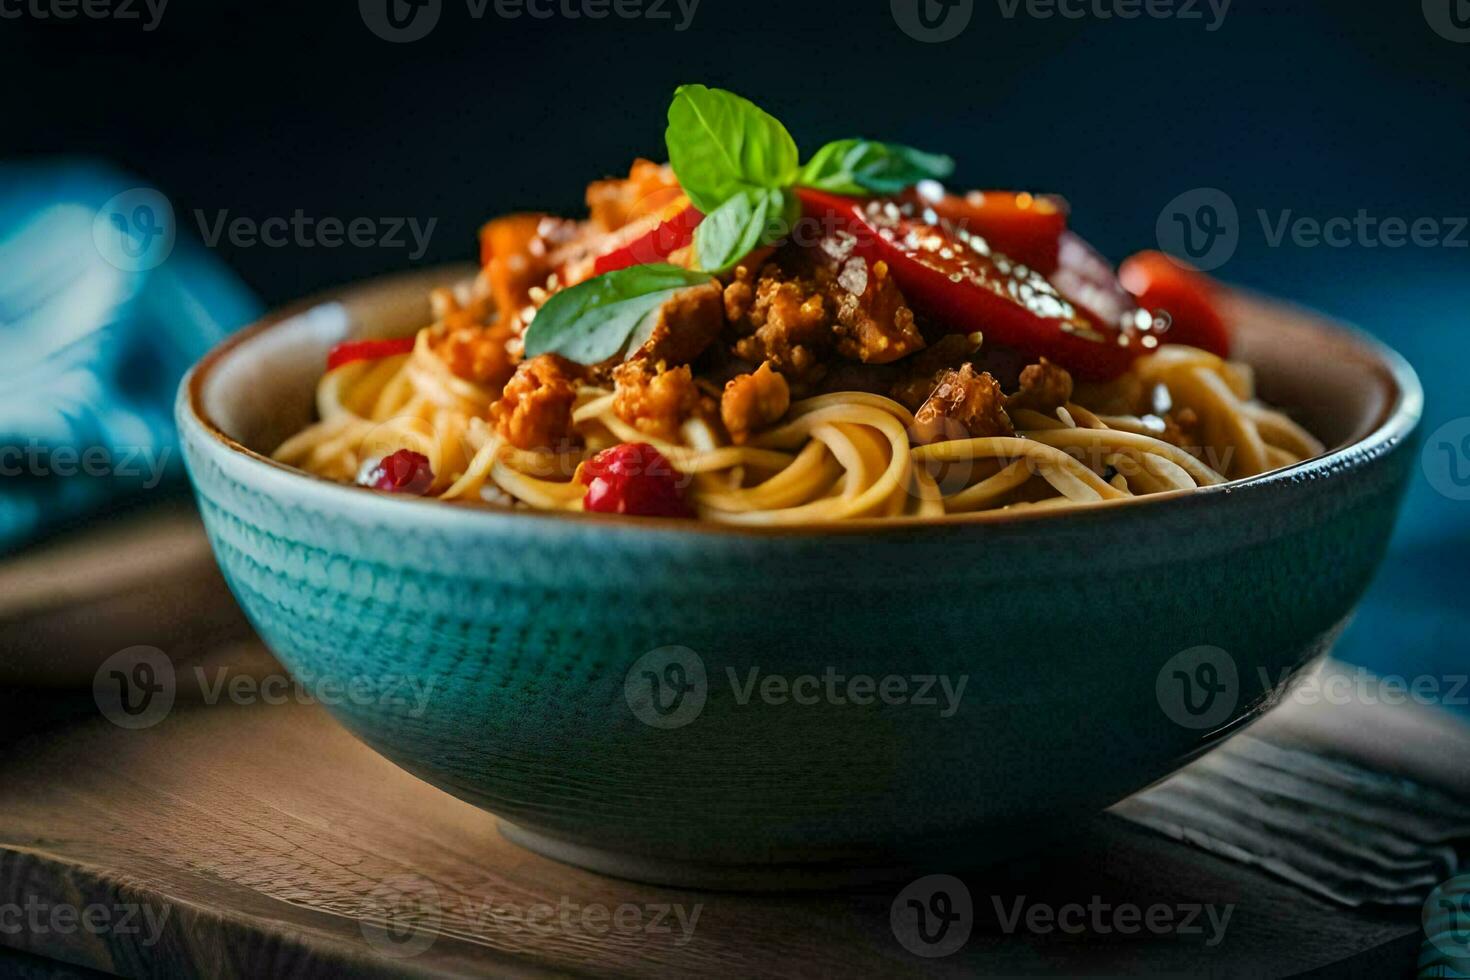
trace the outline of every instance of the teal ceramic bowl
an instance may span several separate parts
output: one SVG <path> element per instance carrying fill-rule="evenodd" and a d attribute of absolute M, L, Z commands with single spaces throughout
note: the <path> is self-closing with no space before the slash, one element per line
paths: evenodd
<path fill-rule="evenodd" d="M 211 542 L 235 595 L 278 658 L 366 743 L 425 781 L 497 815 L 509 835 L 534 849 L 605 872 L 666 883 L 739 886 L 831 882 L 875 868 L 955 869 L 1012 855 L 1165 775 L 1260 712 L 1271 690 L 1327 649 L 1380 562 L 1412 464 L 1422 391 L 1404 360 L 1364 337 L 1292 308 L 1238 294 L 1230 302 L 1242 357 L 1254 365 L 1263 397 L 1291 412 L 1333 448 L 1319 459 L 1220 488 L 1056 513 L 1000 513 L 959 520 L 742 531 L 675 521 L 523 513 L 397 498 L 324 481 L 272 462 L 264 454 L 308 420 L 325 351 L 343 338 L 406 334 L 427 320 L 426 290 L 459 274 L 449 271 L 357 286 L 268 319 L 212 352 L 184 381 L 177 406 L 185 453 Z"/>

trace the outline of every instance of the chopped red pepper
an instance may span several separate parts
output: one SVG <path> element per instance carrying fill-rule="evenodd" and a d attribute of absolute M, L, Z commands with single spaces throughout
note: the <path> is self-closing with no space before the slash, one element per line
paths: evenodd
<path fill-rule="evenodd" d="M 382 340 L 350 341 L 338 344 L 331 349 L 327 357 L 327 370 L 330 371 L 345 364 L 360 360 L 375 360 L 390 356 L 412 352 L 415 344 L 415 337 L 410 337 Z"/>
<path fill-rule="evenodd" d="M 581 466 L 578 479 L 588 488 L 584 498 L 584 509 L 590 512 L 655 517 L 693 517 L 692 510 L 684 499 L 680 476 L 666 459 L 651 445 L 626 443 L 603 450 Z"/>
<path fill-rule="evenodd" d="M 944 193 L 937 196 L 916 191 L 912 192 L 914 200 L 922 202 L 957 228 L 982 236 L 994 250 L 1020 261 L 1047 276 L 1058 267 L 1060 237 L 1067 228 L 1068 214 L 1066 203 L 1059 197 L 1010 191 L 972 191 L 963 196 Z"/>
<path fill-rule="evenodd" d="M 429 459 L 422 454 L 406 449 L 400 449 L 385 457 L 376 465 L 359 477 L 359 484 L 370 488 L 389 492 L 422 495 L 428 492 L 435 480 Z"/>
<path fill-rule="evenodd" d="M 934 318 L 954 332 L 982 331 L 989 341 L 1058 362 L 1081 380 L 1101 380 L 1118 376 L 1143 350 L 1131 317 L 1109 322 L 1089 315 L 1065 297 L 1041 274 L 991 250 L 989 243 L 913 203 L 885 199 L 853 199 L 800 188 L 797 192 L 809 217 L 835 222 L 853 239 L 852 250 L 872 263 L 885 261 L 912 307 Z"/>
<path fill-rule="evenodd" d="M 674 252 L 689 245 L 694 239 L 695 230 L 704 217 L 700 211 L 691 205 L 672 218 L 659 224 L 653 229 L 623 246 L 596 259 L 594 266 L 594 276 L 641 264 L 652 264 L 666 259 Z"/>
<path fill-rule="evenodd" d="M 1230 354 L 1230 332 L 1218 309 L 1215 282 L 1207 276 L 1160 252 L 1146 251 L 1132 256 L 1122 264 L 1118 275 L 1123 287 L 1136 297 L 1140 305 L 1156 314 L 1166 313 L 1170 323 L 1161 339 L 1171 343 L 1190 345 L 1224 357 Z"/>

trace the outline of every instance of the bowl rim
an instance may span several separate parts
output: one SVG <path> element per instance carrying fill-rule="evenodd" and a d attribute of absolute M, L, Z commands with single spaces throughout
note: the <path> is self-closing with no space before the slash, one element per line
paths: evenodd
<path fill-rule="evenodd" d="M 1356 440 L 1294 464 L 1214 486 L 1087 503 L 1061 509 L 1000 510 L 922 518 L 868 518 L 789 525 L 744 525 L 678 518 L 654 518 L 580 512 L 517 510 L 486 502 L 397 497 L 334 481 L 277 461 L 238 442 L 223 431 L 204 409 L 203 386 L 213 370 L 242 345 L 319 307 L 348 300 L 357 295 L 414 284 L 451 283 L 474 268 L 460 263 L 366 278 L 321 290 L 270 312 L 226 338 L 194 364 L 181 381 L 178 398 L 180 422 L 195 428 L 212 442 L 250 464 L 294 478 L 303 492 L 312 491 L 344 506 L 391 508 L 401 519 L 404 507 L 420 509 L 413 513 L 470 522 L 552 522 L 556 525 L 664 531 L 687 535 L 755 538 L 854 535 L 891 536 L 941 528 L 1077 521 L 1104 512 L 1142 508 L 1171 509 L 1187 503 L 1202 504 L 1237 492 L 1291 486 L 1303 472 L 1340 473 L 1369 461 L 1410 438 L 1422 418 L 1424 395 L 1418 375 L 1403 355 L 1360 329 L 1302 306 L 1230 285 L 1231 294 L 1252 303 L 1271 305 L 1365 352 L 1393 386 L 1392 397 L 1371 430 Z"/>

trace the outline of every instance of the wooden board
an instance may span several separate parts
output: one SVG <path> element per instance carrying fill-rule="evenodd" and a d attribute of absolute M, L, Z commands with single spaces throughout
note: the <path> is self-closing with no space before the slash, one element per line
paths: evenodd
<path fill-rule="evenodd" d="M 1416 915 L 1336 909 L 1262 874 L 1158 837 L 1106 814 L 1084 824 L 1065 848 L 987 875 L 965 877 L 976 906 L 976 930 L 962 951 L 941 960 L 920 960 L 897 942 L 887 920 L 896 887 L 807 896 L 742 895 L 661 889 L 597 876 L 532 855 L 503 840 L 490 816 L 425 785 L 362 746 L 315 705 L 182 706 L 154 728 L 127 732 L 88 714 L 10 742 L 0 770 L 0 905 L 32 901 L 152 909 L 160 934 L 23 932 L 0 940 L 19 949 L 126 975 L 296 976 L 348 970 L 369 975 L 553 974 L 786 976 L 1160 972 L 1196 975 L 1287 975 L 1378 954 L 1408 969 L 1419 934 Z M 1222 942 L 1207 947 L 1205 935 L 1005 934 L 994 905 L 1010 908 L 1022 896 L 1027 904 L 1087 903 L 1095 897 L 1111 905 L 1235 905 Z M 411 913 L 425 948 L 408 958 L 383 955 L 382 928 Z M 574 910 L 629 908 L 622 929 L 601 930 Z M 699 915 L 687 932 L 669 915 L 670 932 L 650 931 L 660 906 Z M 571 918 L 540 929 L 526 917 L 540 906 L 572 906 Z"/>
<path fill-rule="evenodd" d="M 1080 823 L 1073 839 L 1031 859 L 964 879 L 975 906 L 975 931 L 961 950 L 943 959 L 920 959 L 901 945 L 888 921 L 900 882 L 826 895 L 744 895 L 663 889 L 602 877 L 535 856 L 502 839 L 491 816 L 426 785 L 362 746 L 315 704 L 232 703 L 211 693 L 220 679 L 284 677 L 271 656 L 254 641 L 215 571 L 201 529 L 186 507 L 172 506 L 38 548 L 0 568 L 0 948 L 0 972 L 42 976 L 56 962 L 133 976 L 731 975 L 767 976 L 1109 974 L 1392 976 L 1410 973 L 1421 935 L 1415 911 L 1344 910 L 1254 869 L 1215 857 L 1105 814 Z M 1470 737 L 1463 726 L 1429 712 L 1349 706 L 1271 714 L 1255 731 L 1285 744 L 1332 748 L 1470 798 Z M 1006 931 L 998 921 L 1019 899 L 1024 905 L 1234 906 L 1222 940 L 1211 946 L 1205 934 Z M 178 704 L 152 729 L 125 731 L 100 717 L 89 690 L 98 663 L 117 648 L 141 642 L 161 647 L 180 666 Z M 7 927 L 7 909 L 87 909 L 132 916 L 132 928 Z"/>

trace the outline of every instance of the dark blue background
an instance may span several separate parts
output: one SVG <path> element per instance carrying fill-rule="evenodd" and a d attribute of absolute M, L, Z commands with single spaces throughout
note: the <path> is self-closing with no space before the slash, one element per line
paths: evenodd
<path fill-rule="evenodd" d="M 905 141 L 955 155 L 961 184 L 1056 190 L 1073 201 L 1075 227 L 1114 257 L 1154 244 L 1159 211 L 1177 194 L 1198 186 L 1223 189 L 1241 211 L 1240 247 L 1219 276 L 1303 302 L 1364 326 L 1408 355 L 1429 392 L 1425 432 L 1470 413 L 1464 374 L 1470 351 L 1470 249 L 1443 247 L 1272 247 L 1256 213 L 1317 217 L 1449 218 L 1470 216 L 1470 48 L 1435 34 L 1418 2 L 1236 1 L 1216 31 L 1204 20 L 1005 17 L 997 0 L 976 0 L 971 25 L 954 41 L 924 45 L 901 32 L 885 0 L 702 0 L 689 31 L 676 32 L 671 21 L 471 20 L 463 0 L 447 0 L 438 28 L 423 42 L 389 45 L 368 32 L 353 0 L 293 4 L 173 0 L 154 33 L 136 23 L 0 21 L 0 80 L 5 81 L 7 157 L 63 153 L 105 157 L 130 168 L 169 194 L 186 229 L 194 208 L 262 219 L 288 215 L 438 218 L 424 265 L 469 257 L 478 223 L 497 212 L 525 207 L 576 211 L 586 180 L 621 170 L 634 154 L 661 156 L 664 107 L 675 84 L 697 80 L 745 93 L 784 120 L 807 151 L 830 138 L 860 134 Z M 1455 674 L 1470 663 L 1470 504 L 1438 495 L 1419 471 L 1390 561 L 1339 653 L 1375 668 Z M 273 304 L 334 283 L 405 267 L 404 250 L 221 247 L 217 253 Z"/>

